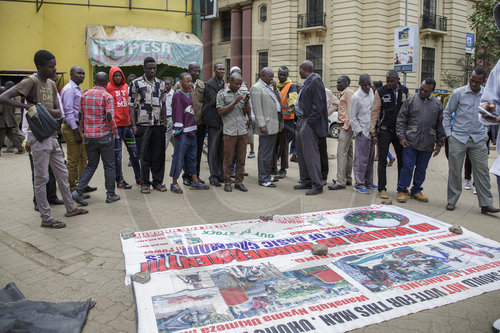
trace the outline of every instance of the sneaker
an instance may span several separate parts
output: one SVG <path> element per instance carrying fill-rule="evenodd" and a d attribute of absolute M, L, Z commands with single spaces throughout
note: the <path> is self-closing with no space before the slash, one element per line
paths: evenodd
<path fill-rule="evenodd" d="M 113 195 L 107 195 L 106 202 L 107 203 L 112 203 L 117 201 L 120 200 L 120 196 L 116 194 L 111 194 Z"/>
<path fill-rule="evenodd" d="M 141 179 L 137 180 L 136 181 L 137 186 L 138 185 L 142 185 L 142 183 L 143 183 Z"/>
<path fill-rule="evenodd" d="M 190 187 L 191 190 L 208 190 L 209 188 L 210 187 L 199 182 L 197 183 L 191 182 Z"/>
<path fill-rule="evenodd" d="M 358 187 L 355 186 L 353 189 L 358 192 L 364 194 L 368 194 L 370 193 L 368 189 L 364 188 Z"/>
<path fill-rule="evenodd" d="M 374 190 L 378 189 L 378 186 L 373 184 L 370 184 L 366 186 L 367 189 Z"/>
<path fill-rule="evenodd" d="M 248 155 L 247 158 L 252 159 L 250 158 L 255 158 L 255 152 L 251 151 Z"/>
<path fill-rule="evenodd" d="M 465 183 L 464 188 L 466 190 L 471 190 L 472 188 L 472 184 L 471 180 L 467 179 L 465 179 Z"/>
<path fill-rule="evenodd" d="M 404 203 L 405 203 L 407 199 L 406 198 L 406 193 L 404 192 L 398 192 L 397 195 L 397 202 Z"/>
<path fill-rule="evenodd" d="M 389 199 L 388 194 L 387 196 L 386 190 L 383 190 L 379 191 L 379 197 L 382 199 Z"/>
<path fill-rule="evenodd" d="M 476 187 L 474 186 L 473 185 L 473 189 L 472 193 L 476 195 L 477 195 Z"/>
<path fill-rule="evenodd" d="M 124 180 L 118 183 L 117 184 L 117 188 L 130 189 L 133 187 L 125 181 Z"/>
<path fill-rule="evenodd" d="M 71 194 L 74 201 L 83 206 L 88 206 L 88 202 L 82 197 L 84 196 L 77 191 L 75 189 Z"/>
<path fill-rule="evenodd" d="M 420 191 L 419 193 L 413 194 L 412 193 L 411 197 L 417 199 L 419 201 L 424 202 L 428 202 L 428 198 L 424 196 Z"/>
<path fill-rule="evenodd" d="M 183 191 L 178 184 L 171 184 L 170 187 L 170 191 L 177 194 L 182 194 L 183 192 Z"/>

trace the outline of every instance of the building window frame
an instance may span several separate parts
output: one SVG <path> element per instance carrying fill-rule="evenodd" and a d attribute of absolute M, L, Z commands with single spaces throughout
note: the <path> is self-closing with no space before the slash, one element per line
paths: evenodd
<path fill-rule="evenodd" d="M 231 12 L 229 11 L 222 11 L 224 12 L 220 12 L 220 16 L 221 36 L 221 40 L 222 42 L 226 42 L 231 40 Z"/>
<path fill-rule="evenodd" d="M 230 72 L 231 65 L 230 62 L 230 58 L 226 58 L 224 61 L 225 69 L 225 78 L 226 82 L 229 82 Z"/>
<path fill-rule="evenodd" d="M 434 48 L 426 47 L 422 47 L 422 53 L 421 74 L 421 81 L 429 77 L 434 78 L 435 74 L 435 59 L 436 49 Z"/>
<path fill-rule="evenodd" d="M 259 8 L 259 22 L 262 23 L 266 22 L 267 20 L 267 4 L 262 4 Z"/>
<path fill-rule="evenodd" d="M 323 77 L 323 44 L 319 44 L 315 45 L 307 45 L 306 48 L 306 59 L 311 61 L 313 63 L 314 67 L 314 72 L 318 74 L 322 77 Z"/>

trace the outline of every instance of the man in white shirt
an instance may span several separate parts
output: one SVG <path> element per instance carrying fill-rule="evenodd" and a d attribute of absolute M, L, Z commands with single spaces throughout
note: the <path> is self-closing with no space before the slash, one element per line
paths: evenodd
<path fill-rule="evenodd" d="M 168 146 L 169 143 L 172 138 L 172 131 L 173 127 L 172 116 L 172 98 L 175 91 L 172 88 L 173 83 L 173 79 L 169 77 L 165 79 L 165 87 L 166 89 L 164 97 L 165 98 L 165 102 L 164 104 L 166 108 L 166 118 L 165 123 L 166 123 L 165 146 L 165 150 L 167 150 Z"/>
<path fill-rule="evenodd" d="M 349 117 L 351 126 L 355 140 L 355 152 L 353 165 L 355 182 L 354 190 L 364 194 L 369 194 L 369 189 L 377 189 L 377 186 L 373 184 L 373 170 L 375 147 L 371 140 L 369 132 L 371 111 L 374 99 L 374 95 L 371 86 L 371 77 L 367 74 L 362 74 L 359 78 L 359 89 L 353 95 L 350 102 Z"/>

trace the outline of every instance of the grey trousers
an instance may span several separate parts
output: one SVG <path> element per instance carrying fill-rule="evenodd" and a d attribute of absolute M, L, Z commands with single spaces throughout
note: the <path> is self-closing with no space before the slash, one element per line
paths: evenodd
<path fill-rule="evenodd" d="M 0 128 L 0 149 L 2 149 L 3 148 L 4 140 L 10 139 L 10 141 L 6 142 L 7 148 L 14 147 L 21 151 L 24 151 L 24 148 L 22 146 L 22 142 L 24 141 L 24 137 L 20 131 L 16 127 L 13 127 L 9 128 Z"/>
<path fill-rule="evenodd" d="M 355 138 L 355 148 L 354 163 L 353 165 L 355 181 L 355 186 L 359 188 L 366 188 L 366 186 L 373 184 L 373 171 L 374 159 L 375 145 L 372 143 L 371 138 L 368 138 L 361 133 L 359 133 Z"/>
<path fill-rule="evenodd" d="M 490 180 L 488 166 L 488 153 L 486 144 L 487 138 L 475 143 L 470 137 L 465 145 L 451 135 L 448 140 L 449 148 L 449 157 L 448 161 L 449 167 L 447 198 L 448 204 L 456 204 L 462 192 L 462 179 L 461 175 L 464 162 L 465 154 L 468 153 L 471 162 L 474 182 L 477 192 L 478 200 L 481 207 L 493 205 L 493 201 L 490 186 Z"/>
<path fill-rule="evenodd" d="M 340 132 L 339 137 L 337 151 L 337 182 L 341 185 L 346 185 L 346 180 L 352 181 L 353 152 L 353 132 L 351 128 L 347 130 L 342 128 Z"/>
<path fill-rule="evenodd" d="M 49 221 L 53 219 L 51 212 L 50 205 L 47 199 L 46 186 L 49 179 L 49 173 L 48 169 L 50 165 L 58 185 L 67 212 L 73 211 L 76 207 L 71 196 L 68 181 L 68 175 L 61 148 L 56 138 L 48 138 L 40 142 L 30 133 L 28 135 L 28 141 L 31 147 L 34 169 L 34 186 L 35 196 L 39 209 L 40 214 L 43 222 Z"/>
<path fill-rule="evenodd" d="M 296 137 L 296 145 L 300 179 L 301 184 L 306 185 L 311 185 L 316 188 L 322 188 L 322 180 L 321 167 L 320 154 L 318 146 L 318 137 L 312 128 L 308 125 L 307 118 L 305 119 L 299 119 L 296 124 L 296 129 L 295 133 Z"/>
<path fill-rule="evenodd" d="M 277 138 L 277 134 L 273 134 L 271 135 L 259 135 L 259 143 L 257 159 L 258 161 L 258 180 L 260 184 L 270 182 L 271 178 L 271 172 L 273 155 Z"/>

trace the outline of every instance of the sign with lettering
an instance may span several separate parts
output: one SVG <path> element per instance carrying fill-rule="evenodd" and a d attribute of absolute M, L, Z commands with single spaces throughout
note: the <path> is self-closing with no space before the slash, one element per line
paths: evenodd
<path fill-rule="evenodd" d="M 123 66 L 142 65 L 145 57 L 152 57 L 159 63 L 185 68 L 192 62 L 202 63 L 202 46 L 184 43 L 152 40 L 106 40 L 92 39 L 90 47 L 90 57 L 92 65 L 111 66 Z"/>
<path fill-rule="evenodd" d="M 417 72 L 418 55 L 419 45 L 418 43 L 419 39 L 419 30 L 418 26 L 406 26 L 408 27 L 396 28 L 394 31 L 394 56 L 393 61 L 395 70 L 399 72 Z"/>
<path fill-rule="evenodd" d="M 366 207 L 275 217 L 269 221 L 254 220 L 137 232 L 122 238 L 128 282 L 131 274 L 150 271 L 151 280 L 144 284 L 133 282 L 138 316 L 138 332 L 217 332 L 228 331 L 251 332 L 342 332 L 464 299 L 500 288 L 500 244 L 466 230 L 460 235 L 450 232 L 448 224 L 395 206 L 374 205 Z M 314 244 L 325 244 L 330 251 L 324 256 L 314 256 L 310 250 Z"/>

